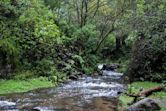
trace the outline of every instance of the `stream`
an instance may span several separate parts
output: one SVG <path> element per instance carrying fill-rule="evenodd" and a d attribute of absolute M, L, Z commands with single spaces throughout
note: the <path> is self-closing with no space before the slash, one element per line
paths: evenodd
<path fill-rule="evenodd" d="M 22 93 L 5 95 L 0 96 L 0 111 L 115 111 L 118 103 L 118 99 L 117 98 L 119 94 L 120 93 L 124 90 L 124 86 L 120 83 L 122 74 L 120 73 L 104 70 L 102 76 L 95 76 L 91 77 L 87 76 L 79 78 L 77 81 L 72 81 L 65 83 L 62 84 L 57 87 L 41 89 L 30 91 L 26 93 Z"/>

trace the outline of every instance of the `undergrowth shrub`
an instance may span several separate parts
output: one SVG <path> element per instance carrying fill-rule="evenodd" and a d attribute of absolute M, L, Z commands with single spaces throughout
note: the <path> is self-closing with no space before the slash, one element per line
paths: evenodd
<path fill-rule="evenodd" d="M 35 72 L 31 70 L 23 70 L 21 71 L 16 72 L 13 74 L 13 78 L 19 80 L 24 80 L 31 79 L 33 76 L 33 78 L 38 76 L 35 75 Z"/>
<path fill-rule="evenodd" d="M 0 49 L 2 60 L 1 61 L 5 64 L 1 64 L 1 66 L 4 65 L 4 66 L 8 64 L 12 65 L 13 68 L 17 68 L 16 67 L 19 63 L 19 53 L 20 55 L 19 50 L 16 46 L 16 43 L 11 39 L 7 38 L 5 39 L 1 39 L 0 42 Z"/>
<path fill-rule="evenodd" d="M 46 76 L 51 75 L 54 71 L 53 67 L 51 65 L 50 69 L 46 69 L 42 64 L 50 65 L 52 63 L 47 61 L 42 60 L 44 58 L 52 58 L 56 55 L 55 48 L 54 48 L 56 44 L 61 44 L 62 42 L 60 36 L 60 32 L 58 27 L 55 23 L 56 17 L 57 19 L 56 14 L 55 14 L 44 5 L 44 1 L 40 0 L 33 0 L 29 1 L 25 0 L 17 0 L 13 2 L 14 1 L 8 0 L 4 0 L 0 1 L 0 27 L 1 25 L 0 32 L 0 58 L 1 58 L 0 62 L 0 66 L 11 65 L 11 70 L 16 69 L 16 65 L 17 66 L 20 65 L 20 66 L 17 70 L 21 70 L 30 69 L 34 66 L 35 68 L 36 62 L 38 66 L 42 66 L 43 70 L 47 70 L 45 74 L 44 75 L 42 71 L 39 71 L 39 75 L 43 75 Z M 6 68 L 1 68 L 1 72 L 5 72 L 2 70 Z M 48 70 L 52 70 L 49 73 Z M 39 62 L 41 60 L 43 61 Z"/>
<path fill-rule="evenodd" d="M 44 59 L 41 60 L 36 62 L 37 65 L 35 69 L 36 71 L 37 76 L 44 76 L 48 77 L 51 76 L 56 75 L 57 71 L 55 68 L 53 61 L 49 60 L 44 58 Z"/>
<path fill-rule="evenodd" d="M 163 81 L 161 80 L 165 79 L 165 74 L 166 70 L 164 69 L 166 61 L 166 47 L 164 46 L 166 39 L 164 36 L 160 36 L 160 38 L 158 37 L 156 38 L 156 37 L 149 39 L 145 38 L 142 38 L 136 41 L 133 51 L 133 57 L 126 73 L 126 74 L 130 76 L 128 77 L 133 79 L 130 81 L 139 80 L 146 80 L 159 81 Z M 156 39 L 155 41 L 154 40 L 153 42 L 154 38 Z M 159 46 L 160 43 L 160 48 Z M 160 40 L 161 39 L 163 40 Z"/>

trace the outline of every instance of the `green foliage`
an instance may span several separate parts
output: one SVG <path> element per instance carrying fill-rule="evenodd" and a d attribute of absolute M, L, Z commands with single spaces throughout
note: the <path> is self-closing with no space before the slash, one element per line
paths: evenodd
<path fill-rule="evenodd" d="M 165 43 L 166 45 L 165 28 L 165 14 L 166 16 L 164 9 L 166 5 L 163 6 L 163 4 L 166 4 L 165 1 L 160 0 L 162 1 L 158 2 L 152 1 L 144 1 L 142 2 L 140 7 L 143 8 L 143 13 L 140 15 L 135 15 L 134 13 L 131 19 L 135 19 L 136 21 L 136 25 L 132 28 L 135 29 L 137 33 L 139 32 L 137 39 L 133 48 L 133 54 L 132 58 L 133 58 L 129 66 L 127 73 L 127 75 L 129 75 L 132 80 L 138 80 L 142 79 L 143 80 L 147 80 L 162 81 L 162 77 L 164 79 L 166 70 L 163 68 L 165 64 L 166 54 L 166 50 Z"/>
<path fill-rule="evenodd" d="M 130 34 L 129 35 L 126 39 L 125 41 L 126 45 L 127 46 L 132 47 L 133 45 L 133 43 L 136 39 L 136 34 L 137 33 L 133 32 Z"/>
<path fill-rule="evenodd" d="M 45 6 L 42 0 L 34 0 L 30 1 L 24 0 L 18 0 L 13 5 L 12 1 L 9 0 L 5 1 L 0 1 L 0 23 L 1 27 L 0 32 L 0 52 L 4 61 L 1 61 L 6 64 L 11 64 L 12 66 L 16 66 L 18 65 L 18 61 L 22 61 L 20 63 L 21 66 L 26 66 L 30 68 L 35 65 L 36 61 L 40 61 L 42 59 L 46 57 L 48 58 L 52 58 L 56 53 L 54 48 L 56 44 L 58 44 L 62 43 L 60 36 L 60 32 L 58 27 L 55 23 L 56 17 L 57 19 L 56 14 L 55 14 Z"/>
<path fill-rule="evenodd" d="M 25 2 L 25 0 L 19 0 L 17 4 L 14 5 L 10 0 L 1 0 L 0 3 L 1 6 L 0 11 L 0 17 L 1 21 L 3 19 L 14 19 L 18 18 L 23 10 L 25 10 L 26 4 L 27 6 L 29 2 Z"/>
<path fill-rule="evenodd" d="M 76 59 L 76 62 L 77 60 L 80 65 L 82 69 L 84 66 L 84 62 L 85 62 L 82 57 L 78 55 L 74 55 L 73 58 L 74 59 Z"/>
<path fill-rule="evenodd" d="M 145 3 L 145 0 L 137 0 L 137 12 L 138 16 L 143 15 L 144 14 L 144 10 L 145 6 L 144 7 Z"/>
<path fill-rule="evenodd" d="M 162 82 L 165 81 L 166 75 L 166 73 L 164 72 L 155 72 L 151 74 L 151 79 L 149 80 L 154 81 L 158 81 Z"/>
<path fill-rule="evenodd" d="M 44 76 L 48 77 L 51 76 L 56 75 L 57 72 L 54 66 L 54 64 L 51 60 L 43 59 L 39 61 L 37 61 L 36 65 L 37 63 L 36 69 L 35 67 L 36 71 L 36 74 L 39 76 Z"/>
<path fill-rule="evenodd" d="M 24 71 L 15 72 L 14 77 L 13 78 L 17 80 L 23 80 L 32 79 L 30 78 L 35 77 L 34 74 L 35 76 L 35 72 L 34 71 L 26 70 L 22 70 Z"/>
<path fill-rule="evenodd" d="M 91 54 L 87 54 L 84 58 L 85 62 L 85 64 L 83 68 L 83 69 L 86 74 L 90 74 L 94 73 L 95 70 L 96 72 L 96 66 L 99 62 L 100 60 L 101 62 L 100 58 L 101 60 L 100 56 L 95 55 Z"/>
<path fill-rule="evenodd" d="M 87 74 L 91 74 L 94 72 L 97 62 L 98 64 L 98 60 L 97 56 L 93 55 L 87 55 L 83 57 L 82 57 L 78 55 L 74 55 L 73 57 L 76 62 L 79 63 L 80 68 L 83 72 L 83 73 Z M 76 66 L 77 67 L 78 67 L 77 63 Z"/>
<path fill-rule="evenodd" d="M 2 57 L 2 58 L 1 62 L 5 64 L 1 64 L 1 65 L 5 65 L 9 64 L 13 66 L 14 67 L 18 66 L 19 62 L 19 50 L 16 46 L 16 45 L 12 39 L 7 38 L 5 39 L 1 39 L 0 42 L 0 51 L 2 55 L 0 56 L 5 56 L 3 57 L 5 58 Z"/>
<path fill-rule="evenodd" d="M 136 88 L 131 85 L 128 85 L 127 88 L 127 93 L 131 94 L 136 93 L 134 91 L 135 89 Z"/>
<path fill-rule="evenodd" d="M 105 40 L 103 44 L 104 44 L 104 47 L 108 47 L 106 46 L 110 47 L 114 47 L 116 42 L 116 39 L 114 35 L 110 34 L 108 38 Z"/>
<path fill-rule="evenodd" d="M 65 74 L 59 72 L 59 74 L 54 76 L 50 76 L 49 78 L 49 82 L 50 81 L 56 85 L 58 85 L 58 83 L 65 81 L 67 78 Z"/>
<path fill-rule="evenodd" d="M 58 0 L 44 0 L 45 4 L 47 5 L 52 9 L 57 8 L 55 7 L 60 7 L 60 1 Z"/>
<path fill-rule="evenodd" d="M 55 18 L 56 20 L 56 15 L 52 14 L 54 13 L 46 7 L 44 5 L 40 0 L 39 2 L 29 7 L 30 9 L 25 11 L 19 18 L 19 21 L 24 30 L 23 36 L 25 37 L 23 38 L 21 38 L 20 41 L 23 48 L 26 52 L 25 51 L 25 55 L 29 55 L 31 56 L 27 58 L 31 58 L 33 60 L 39 60 L 43 58 L 44 57 L 52 57 L 55 52 L 54 48 L 55 44 L 61 43 L 60 34 L 60 32 L 57 26 L 54 22 Z M 27 35 L 26 33 L 28 33 L 28 35 Z M 33 26 L 33 30 L 32 28 Z M 28 36 L 28 38 L 26 37 Z M 37 10 L 34 10 L 35 9 Z"/>
<path fill-rule="evenodd" d="M 88 75 L 92 75 L 94 73 L 95 69 L 96 68 L 92 66 L 90 67 L 86 67 L 82 68 L 83 72 Z"/>
<path fill-rule="evenodd" d="M 33 69 L 36 70 L 35 76 L 43 76 L 52 77 L 54 81 L 60 80 L 64 74 L 70 74 L 83 72 L 88 73 L 92 73 L 99 62 L 103 62 L 107 57 L 110 64 L 110 59 L 119 59 L 115 62 L 122 64 L 119 72 L 124 72 L 129 62 L 128 58 L 131 56 L 123 58 L 123 54 L 127 55 L 136 40 L 140 43 L 135 43 L 132 54 L 133 53 L 131 64 L 128 69 L 128 74 L 135 75 L 143 80 L 148 76 L 148 79 L 153 77 L 153 80 L 161 80 L 161 78 L 165 77 L 166 68 L 165 58 L 166 60 L 165 20 L 165 8 L 166 4 L 165 0 L 161 0 L 157 2 L 154 0 L 114 0 L 110 1 L 106 0 L 89 0 L 85 2 L 85 0 L 70 0 L 66 1 L 52 0 L 0 0 L 0 58 L 0 65 L 4 67 L 0 69 L 0 74 L 2 69 L 7 69 L 6 66 L 12 66 L 12 69 L 16 69 L 16 73 L 25 69 L 25 77 L 24 74 L 16 74 L 18 78 L 29 78 L 31 75 L 27 70 Z M 144 36 L 138 36 L 140 32 Z M 16 68 L 18 65 L 21 67 Z M 58 67 L 59 63 L 61 67 Z"/>
<path fill-rule="evenodd" d="M 118 60 L 115 62 L 120 64 L 120 68 L 118 68 L 118 72 L 124 73 L 128 70 L 127 69 L 130 62 L 129 56 L 123 58 L 122 56 L 119 60 Z"/>
<path fill-rule="evenodd" d="M 75 40 L 80 41 L 81 41 L 81 44 L 82 48 L 85 48 L 85 52 L 87 52 L 90 50 L 88 49 L 93 49 L 95 47 L 96 43 L 96 41 L 98 41 L 97 35 L 100 33 L 96 30 L 96 26 L 91 24 L 88 24 L 86 25 L 81 28 L 79 28 L 74 32 L 72 36 L 73 36 Z"/>
<path fill-rule="evenodd" d="M 97 66 L 95 65 L 99 62 L 100 58 L 99 56 L 91 54 L 88 55 L 84 57 L 86 58 L 84 58 L 88 64 L 92 66 Z"/>
<path fill-rule="evenodd" d="M 163 49 L 162 51 L 162 48 L 159 48 L 159 50 L 156 49 L 158 49 L 158 45 L 157 43 L 154 47 L 151 43 L 151 40 L 153 39 L 147 39 L 143 40 L 137 41 L 137 43 L 135 43 L 135 45 L 133 53 L 133 59 L 130 64 L 128 69 L 127 72 L 130 76 L 130 77 L 136 79 L 134 80 L 139 80 L 141 79 L 146 80 L 163 81 L 161 80 L 165 78 L 164 72 L 165 74 L 165 69 L 163 69 L 163 65 L 165 64 L 165 59 L 166 56 Z M 165 41 L 163 41 L 159 43 L 161 44 Z"/>
<path fill-rule="evenodd" d="M 63 73 L 58 71 L 55 67 L 54 62 L 51 60 L 45 59 L 45 58 L 41 60 L 36 62 L 37 66 L 35 68 L 35 73 L 37 74 L 34 74 L 38 77 L 42 76 L 44 77 L 48 77 L 48 80 L 55 84 L 56 86 L 58 83 L 59 82 L 64 82 L 62 81 L 66 80 L 67 76 L 66 78 L 66 74 Z"/>

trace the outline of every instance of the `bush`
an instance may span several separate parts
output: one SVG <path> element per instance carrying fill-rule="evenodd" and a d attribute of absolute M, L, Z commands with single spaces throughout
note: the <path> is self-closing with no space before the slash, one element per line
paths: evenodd
<path fill-rule="evenodd" d="M 3 65 L 6 66 L 8 64 L 12 65 L 13 69 L 14 68 L 18 65 L 19 59 L 19 50 L 16 46 L 16 44 L 13 40 L 12 42 L 12 39 L 7 38 L 5 39 L 1 39 L 0 42 L 0 50 L 1 56 L 2 60 L 1 58 L 1 63 L 2 63 L 4 64 L 0 64 L 2 67 Z"/>
<path fill-rule="evenodd" d="M 166 50 L 164 45 L 166 40 L 165 41 L 165 37 L 160 36 L 160 37 L 152 37 L 151 39 L 147 38 L 142 38 L 136 41 L 133 51 L 133 57 L 126 73 L 129 77 L 130 77 L 131 81 L 140 80 L 151 80 L 162 81 L 163 77 L 164 79 L 164 74 L 161 74 L 166 72 L 166 70 L 163 68 L 166 66 L 164 66 L 166 62 L 166 55 L 165 50 Z M 160 41 L 161 37 L 162 39 L 164 40 Z M 152 40 L 157 39 L 154 41 Z"/>
<path fill-rule="evenodd" d="M 0 51 L 1 59 L 0 63 L 8 65 L 8 64 L 12 66 L 11 68 L 13 69 L 17 68 L 15 66 L 19 65 L 29 67 L 24 69 L 29 69 L 34 66 L 35 66 L 36 63 L 44 58 L 51 58 L 55 56 L 56 55 L 55 50 L 55 48 L 54 48 L 56 44 L 61 44 L 62 42 L 60 36 L 60 32 L 58 27 L 55 23 L 56 17 L 57 19 L 56 14 L 55 14 L 45 6 L 42 0 L 33 0 L 29 1 L 25 0 L 18 0 L 13 4 L 11 0 L 4 0 L 0 1 L 0 27 L 1 25 L 0 32 Z M 41 65 L 40 62 L 39 65 Z M 5 65 L 0 65 L 3 66 Z"/>
<path fill-rule="evenodd" d="M 73 40 L 77 47 L 81 48 L 79 49 L 84 49 L 84 51 L 88 53 L 88 52 L 92 51 L 96 44 L 96 40 L 97 42 L 98 40 L 97 36 L 98 37 L 97 35 L 100 33 L 97 31 L 96 30 L 96 26 L 92 25 L 93 24 L 89 24 L 87 25 L 86 25 L 81 28 L 79 28 L 76 30 L 75 31 L 72 36 Z"/>
<path fill-rule="evenodd" d="M 11 39 L 5 38 L 7 39 L 0 39 L 0 78 L 3 77 L 1 78 L 6 78 L 10 77 L 12 72 L 16 69 L 19 64 L 19 60 L 20 58 L 19 53 L 20 55 L 19 50 L 16 46 L 15 42 Z"/>
<path fill-rule="evenodd" d="M 46 58 L 42 59 L 43 60 L 39 61 L 36 63 L 37 65 L 35 69 L 35 72 L 36 76 L 48 77 L 49 80 L 56 84 L 59 82 L 61 82 L 65 80 L 66 80 L 66 75 L 64 73 L 60 72 L 56 69 L 53 61 L 52 60 L 44 59 Z"/>
<path fill-rule="evenodd" d="M 26 70 L 21 70 L 23 71 L 15 72 L 13 75 L 15 76 L 12 78 L 19 80 L 24 80 L 31 79 L 33 77 L 34 79 L 35 75 L 34 77 L 35 73 L 34 71 Z"/>
<path fill-rule="evenodd" d="M 36 63 L 37 65 L 35 69 L 36 71 L 36 75 L 39 76 L 44 76 L 48 77 L 51 76 L 56 75 L 57 71 L 54 66 L 54 63 L 50 60 L 48 60 L 44 58 L 45 59 L 40 60 L 42 61 L 37 61 Z"/>

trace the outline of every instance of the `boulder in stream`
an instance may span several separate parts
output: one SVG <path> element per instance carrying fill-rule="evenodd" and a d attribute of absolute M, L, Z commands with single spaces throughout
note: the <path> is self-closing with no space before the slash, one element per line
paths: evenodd
<path fill-rule="evenodd" d="M 98 64 L 98 69 L 101 70 L 113 71 L 118 68 L 119 68 L 119 65 L 117 64 L 100 64 L 99 66 Z"/>
<path fill-rule="evenodd" d="M 71 75 L 70 74 L 69 79 L 73 80 L 77 80 L 79 78 L 75 75 Z"/>

